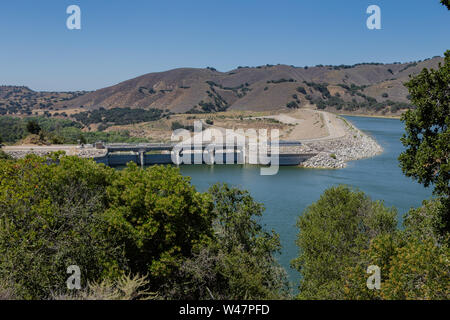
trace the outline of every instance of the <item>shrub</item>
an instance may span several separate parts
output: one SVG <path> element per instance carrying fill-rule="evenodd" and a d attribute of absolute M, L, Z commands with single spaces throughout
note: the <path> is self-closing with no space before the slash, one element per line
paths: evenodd
<path fill-rule="evenodd" d="M 51 300 L 144 300 L 155 299 L 157 295 L 148 290 L 150 284 L 146 276 L 142 277 L 138 275 L 134 276 L 128 275 L 124 275 L 114 280 L 107 279 L 100 282 L 89 283 L 85 289 L 75 291 L 73 294 L 64 293 L 60 294 L 52 294 Z"/>
<path fill-rule="evenodd" d="M 299 107 L 297 103 L 298 102 L 292 101 L 288 103 L 287 103 L 286 107 L 290 109 L 298 109 Z"/>
<path fill-rule="evenodd" d="M 264 209 L 262 205 L 254 201 L 248 192 L 224 185 L 217 184 L 209 189 L 214 205 L 214 235 L 211 241 L 207 243 L 194 253 L 193 257 L 185 261 L 180 269 L 179 276 L 174 283 L 169 283 L 166 294 L 170 299 L 277 299 L 289 297 L 285 271 L 280 266 L 274 256 L 280 249 L 279 236 L 273 232 L 266 232 L 256 220 L 262 215 Z"/>
<path fill-rule="evenodd" d="M 136 299 L 146 297 L 150 291 L 161 292 L 165 297 L 202 298 L 261 299 L 273 299 L 287 296 L 286 274 L 274 258 L 280 249 L 278 234 L 264 230 L 257 220 L 264 208 L 254 201 L 247 192 L 225 186 L 215 186 L 206 193 L 199 193 L 175 167 L 154 166 L 144 170 L 131 163 L 121 172 L 98 164 L 93 161 L 55 154 L 48 158 L 32 156 L 16 161 L 0 161 L 0 297 L 11 299 Z M 82 291 L 74 293 L 66 290 L 67 270 L 68 265 L 78 265 L 81 269 Z M 145 279 L 137 275 L 147 274 Z"/>
<path fill-rule="evenodd" d="M 122 170 L 106 190 L 109 208 L 105 212 L 116 233 L 120 235 L 120 240 L 124 245 L 131 273 L 148 274 L 150 281 L 156 288 L 173 275 L 186 257 L 190 256 L 194 247 L 201 244 L 205 236 L 210 234 L 212 205 L 209 195 L 197 192 L 194 187 L 190 185 L 189 178 L 183 177 L 177 168 L 160 166 L 154 166 L 142 171 L 135 163 L 129 163 L 126 169 Z"/>
<path fill-rule="evenodd" d="M 298 86 L 296 90 L 298 91 L 298 92 L 306 95 L 307 94 L 305 88 L 300 86 L 299 87 Z"/>
<path fill-rule="evenodd" d="M 72 115 L 73 118 L 87 126 L 88 125 L 96 123 L 112 123 L 116 125 L 124 125 L 143 122 L 147 122 L 156 120 L 160 119 L 163 115 L 163 111 L 159 109 L 142 109 L 120 108 L 116 108 L 108 109 L 100 108 L 100 109 L 92 111 L 83 112 Z"/>
<path fill-rule="evenodd" d="M 389 275 L 382 288 L 382 293 L 383 298 L 396 300 L 403 299 L 428 299 L 435 300 L 439 299 L 448 300 L 450 297 L 450 267 L 448 262 L 450 261 L 450 252 L 448 247 L 444 246 L 438 246 L 429 240 L 422 241 L 412 240 L 407 243 L 404 247 L 397 249 L 391 261 L 389 271 Z"/>
<path fill-rule="evenodd" d="M 0 160 L 7 160 L 12 159 L 11 156 L 6 153 L 2 150 L 0 150 Z"/>
<path fill-rule="evenodd" d="M 370 241 L 378 235 L 395 233 L 396 224 L 396 210 L 386 208 L 381 202 L 373 201 L 362 192 L 353 191 L 344 185 L 328 189 L 323 193 L 318 201 L 309 206 L 299 218 L 297 225 L 300 230 L 296 241 L 300 251 L 299 256 L 291 263 L 302 275 L 299 288 L 300 293 L 298 299 L 343 299 L 346 294 L 344 290 L 348 268 L 358 264 L 360 260 L 360 252 L 369 247 Z"/>
<path fill-rule="evenodd" d="M 41 131 L 41 127 L 39 125 L 36 120 L 30 120 L 29 122 L 28 120 L 27 127 L 26 125 L 27 131 L 31 134 L 33 134 L 37 135 Z"/>
<path fill-rule="evenodd" d="M 59 159 L 59 164 L 47 164 L 46 159 L 30 156 L 25 159 L 16 161 L 0 162 L 0 237 L 0 279 L 13 279 L 17 290 L 23 298 L 45 298 L 53 291 L 65 290 L 67 276 L 66 270 L 69 265 L 77 265 L 81 268 L 83 276 L 82 280 L 94 280 L 114 274 L 119 267 L 124 268 L 122 251 L 111 233 L 107 232 L 108 223 L 105 214 L 105 189 L 109 179 L 114 173 L 108 168 L 98 165 L 92 161 L 66 157 Z"/>

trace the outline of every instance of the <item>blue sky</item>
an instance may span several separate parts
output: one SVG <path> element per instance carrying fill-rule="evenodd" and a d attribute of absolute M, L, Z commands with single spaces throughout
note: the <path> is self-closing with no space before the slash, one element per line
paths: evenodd
<path fill-rule="evenodd" d="M 115 84 L 139 75 L 181 67 L 213 67 L 226 72 L 239 66 L 253 66 L 277 63 L 300 66 L 322 64 L 352 64 L 362 62 L 387 62 L 420 60 L 442 54 L 450 47 L 450 12 L 436 0 L 278 0 L 274 1 L 258 0 L 186 0 L 182 1 L 124 0 L 14 0 L 0 3 L 0 85 L 25 85 L 35 90 L 92 90 Z M 66 26 L 66 8 L 73 4 L 79 5 L 82 12 L 82 30 L 68 30 Z M 380 6 L 382 17 L 382 30 L 368 30 L 366 8 L 373 4 Z"/>

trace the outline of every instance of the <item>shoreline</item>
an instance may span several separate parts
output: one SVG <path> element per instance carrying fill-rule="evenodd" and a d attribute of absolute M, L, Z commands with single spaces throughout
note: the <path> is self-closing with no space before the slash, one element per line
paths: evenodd
<path fill-rule="evenodd" d="M 401 119 L 401 115 L 399 116 L 389 116 L 377 115 L 373 115 L 355 114 L 344 114 L 340 113 L 335 115 L 340 116 L 344 116 L 361 117 L 375 118 L 386 119 L 395 119 L 399 120 Z"/>
<path fill-rule="evenodd" d="M 348 161 L 360 160 L 370 158 L 381 154 L 385 151 L 374 138 L 360 130 L 350 121 L 343 119 L 339 119 L 344 123 L 346 133 L 343 137 L 334 139 L 324 140 L 309 143 L 305 143 L 306 148 L 305 151 L 310 152 L 315 152 L 319 153 L 315 156 L 302 163 L 301 167 L 316 169 L 338 169 L 346 167 Z"/>
<path fill-rule="evenodd" d="M 360 130 L 349 120 L 339 115 L 322 111 L 323 122 L 327 129 L 328 133 L 327 137 L 303 140 L 299 140 L 300 146 L 290 146 L 280 148 L 281 154 L 316 154 L 296 166 L 300 167 L 316 169 L 334 169 L 345 168 L 348 161 L 358 160 L 372 157 L 380 154 L 384 151 L 374 138 Z M 62 145 L 40 146 L 23 146 L 6 146 L 1 149 L 15 158 L 22 158 L 29 154 L 35 154 L 42 156 L 52 152 L 63 150 L 68 155 L 73 155 L 83 158 L 97 158 L 106 155 L 106 150 L 102 149 L 97 149 L 93 146 Z"/>

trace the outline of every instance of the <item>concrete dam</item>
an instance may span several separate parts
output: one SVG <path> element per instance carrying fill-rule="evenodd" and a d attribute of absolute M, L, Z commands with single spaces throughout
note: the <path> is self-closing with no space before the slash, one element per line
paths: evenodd
<path fill-rule="evenodd" d="M 178 165 L 185 164 L 241 164 L 270 165 L 272 158 L 270 153 L 271 147 L 267 145 L 267 155 L 263 157 L 248 145 L 244 146 L 224 147 L 210 144 L 192 145 L 185 145 L 166 143 L 148 143 L 146 144 L 115 144 L 97 145 L 96 148 L 105 149 L 106 155 L 99 157 L 95 157 L 94 160 L 109 166 L 121 166 L 125 165 L 129 162 L 134 162 L 142 166 L 146 166 L 160 164 L 174 164 Z M 316 155 L 316 153 L 301 153 L 281 151 L 283 148 L 288 150 L 301 145 L 300 142 L 279 141 L 279 150 L 278 155 L 278 165 L 283 166 L 297 166 L 303 162 Z"/>

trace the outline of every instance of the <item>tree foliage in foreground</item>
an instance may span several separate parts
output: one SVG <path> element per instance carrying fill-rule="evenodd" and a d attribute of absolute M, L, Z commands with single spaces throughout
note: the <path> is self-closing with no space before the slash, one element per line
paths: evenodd
<path fill-rule="evenodd" d="M 234 298 L 251 299 L 280 297 L 285 283 L 285 275 L 273 256 L 280 248 L 277 234 L 265 232 L 253 216 L 261 216 L 263 208 L 252 199 L 247 192 L 225 187 L 215 187 L 206 193 L 199 193 L 175 167 L 154 166 L 143 170 L 132 164 L 120 172 L 89 160 L 55 154 L 50 158 L 31 156 L 21 160 L 0 160 L 0 296 L 27 299 L 50 299 L 72 296 L 66 290 L 67 266 L 78 265 L 81 269 L 84 291 L 73 298 L 104 297 L 128 297 L 125 291 L 112 288 L 110 284 L 121 283 L 126 275 L 131 279 L 141 279 L 146 276 L 145 284 L 140 280 L 139 291 L 157 292 L 164 298 L 184 297 L 209 298 L 208 289 L 215 298 Z"/>
<path fill-rule="evenodd" d="M 450 255 L 448 235 L 443 237 L 435 223 L 439 219 L 441 202 L 438 198 L 432 200 L 424 201 L 422 207 L 410 210 L 405 217 L 404 229 L 396 231 L 396 233 L 375 238 L 371 243 L 369 249 L 362 251 L 360 262 L 349 269 L 345 287 L 345 299 L 388 299 L 393 300 L 416 299 L 450 299 Z M 367 277 L 366 269 L 368 265 L 378 265 L 381 269 L 381 290 L 369 290 L 365 284 Z"/>
<path fill-rule="evenodd" d="M 425 69 L 418 75 L 406 83 L 410 93 L 412 102 L 417 108 L 406 112 L 401 119 L 405 122 L 406 132 L 401 140 L 406 149 L 399 157 L 401 167 L 406 176 L 414 178 L 420 183 L 427 187 L 432 184 L 436 195 L 444 197 L 444 210 L 442 214 L 443 229 L 448 231 L 450 227 L 449 217 L 450 205 L 450 188 L 449 184 L 450 178 L 450 165 L 449 161 L 450 151 L 450 51 L 446 51 L 444 65 L 440 65 L 438 70 L 432 70 Z"/>
<path fill-rule="evenodd" d="M 69 265 L 78 265 L 81 269 L 84 279 L 95 281 L 101 278 L 114 275 L 116 270 L 125 268 L 123 251 L 113 235 L 107 232 L 107 221 L 104 211 L 106 201 L 105 193 L 112 171 L 108 168 L 97 165 L 93 162 L 72 158 L 61 158 L 59 165 L 55 164 L 48 165 L 45 158 L 29 157 L 18 161 L 0 161 L 0 278 L 14 284 L 15 290 L 23 298 L 45 298 L 53 292 L 64 288 L 67 277 L 66 270 Z"/>
<path fill-rule="evenodd" d="M 410 93 L 412 102 L 416 105 L 417 109 L 407 111 L 402 118 L 406 126 L 406 132 L 402 139 L 402 143 L 408 148 L 401 154 L 399 158 L 401 166 L 405 174 L 414 178 L 426 186 L 435 184 L 435 194 L 448 196 L 450 192 L 449 186 L 450 172 L 449 156 L 450 152 L 450 51 L 446 51 L 445 56 L 445 63 L 437 70 L 424 69 L 421 73 L 406 83 Z"/>
<path fill-rule="evenodd" d="M 218 184 L 211 187 L 208 192 L 212 197 L 214 205 L 214 219 L 213 226 L 214 234 L 210 242 L 204 245 L 189 259 L 184 262 L 180 270 L 178 278 L 170 284 L 166 294 L 169 298 L 182 299 L 279 299 L 289 297 L 286 273 L 273 256 L 281 250 L 279 236 L 274 232 L 266 232 L 257 220 L 262 214 L 264 210 L 263 206 L 255 202 L 248 192 Z"/>
<path fill-rule="evenodd" d="M 2 150 L 0 150 L 0 160 L 8 160 L 12 159 L 11 156 L 10 156 Z"/>
<path fill-rule="evenodd" d="M 300 230 L 297 241 L 300 252 L 298 257 L 292 263 L 293 267 L 301 273 L 302 278 L 300 282 L 298 299 L 342 299 L 345 294 L 344 290 L 345 278 L 348 268 L 357 264 L 360 258 L 360 252 L 368 248 L 371 240 L 380 235 L 393 233 L 396 227 L 396 210 L 387 208 L 380 202 L 372 200 L 362 192 L 355 192 L 345 186 L 338 186 L 326 190 L 318 201 L 309 206 L 299 218 L 297 225 Z"/>
<path fill-rule="evenodd" d="M 200 244 L 211 234 L 212 208 L 210 195 L 197 192 L 189 182 L 189 178 L 183 177 L 175 167 L 155 166 L 143 171 L 134 163 L 129 163 L 126 169 L 118 173 L 107 189 L 108 208 L 106 212 L 115 233 L 120 236 L 120 240 L 125 246 L 125 252 L 132 273 L 149 274 L 152 284 L 158 286 L 173 275 L 185 258 L 190 257 L 192 249 Z"/>
<path fill-rule="evenodd" d="M 297 242 L 300 249 L 300 255 L 293 263 L 302 276 L 298 298 L 306 299 L 450 299 L 450 252 L 448 244 L 448 236 L 441 236 L 438 225 L 440 210 L 443 205 L 439 199 L 424 201 L 423 206 L 409 211 L 405 218 L 403 231 L 396 229 L 395 211 L 384 207 L 381 203 L 372 201 L 362 193 L 352 191 L 344 186 L 326 190 L 320 199 L 305 210 L 305 214 L 299 218 L 300 231 Z M 366 283 L 369 276 L 366 271 L 369 265 L 377 265 L 381 271 L 381 290 L 371 290 L 367 288 Z"/>

